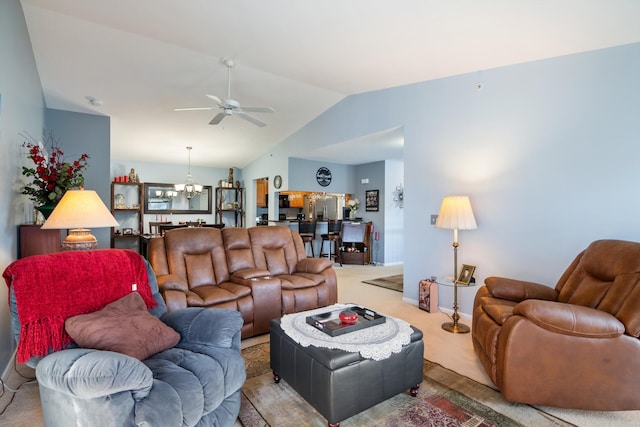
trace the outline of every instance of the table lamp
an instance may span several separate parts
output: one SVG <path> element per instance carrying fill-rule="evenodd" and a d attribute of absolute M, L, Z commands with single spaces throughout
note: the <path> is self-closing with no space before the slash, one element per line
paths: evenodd
<path fill-rule="evenodd" d="M 471 329 L 463 324 L 459 323 L 458 304 L 457 299 L 457 288 L 458 270 L 457 266 L 458 230 L 469 230 L 476 229 L 477 225 L 475 219 L 468 196 L 447 196 L 443 199 L 436 222 L 435 227 L 445 229 L 453 229 L 454 233 L 453 250 L 454 248 L 454 300 L 452 322 L 443 323 L 442 328 L 446 331 L 454 333 L 468 333 Z"/>
<path fill-rule="evenodd" d="M 42 227 L 42 229 L 70 229 L 69 233 L 62 243 L 62 250 L 87 250 L 97 248 L 97 240 L 90 232 L 88 228 L 117 227 L 118 223 L 94 190 L 67 190 L 64 195 Z"/>

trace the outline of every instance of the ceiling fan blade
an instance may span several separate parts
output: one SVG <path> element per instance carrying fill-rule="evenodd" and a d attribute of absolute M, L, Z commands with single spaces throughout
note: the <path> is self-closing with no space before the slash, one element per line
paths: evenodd
<path fill-rule="evenodd" d="M 244 119 L 260 127 L 262 127 L 266 126 L 266 123 L 258 119 L 243 112 L 236 112 L 235 114 Z"/>
<path fill-rule="evenodd" d="M 218 114 L 209 122 L 209 125 L 215 125 L 219 124 L 226 115 L 224 112 L 222 112 Z"/>
<path fill-rule="evenodd" d="M 211 110 L 215 108 L 211 107 L 189 107 L 187 108 L 175 108 L 172 110 L 177 111 L 194 111 L 207 110 Z"/>
<path fill-rule="evenodd" d="M 271 107 L 266 107 L 262 106 L 256 107 L 257 106 L 251 107 L 246 107 L 242 106 L 241 109 L 246 112 L 252 112 L 269 113 L 273 113 L 276 111 Z"/>
<path fill-rule="evenodd" d="M 206 96 L 214 101 L 220 107 L 225 107 L 226 105 L 224 101 L 220 98 L 218 96 L 212 95 L 207 94 Z"/>

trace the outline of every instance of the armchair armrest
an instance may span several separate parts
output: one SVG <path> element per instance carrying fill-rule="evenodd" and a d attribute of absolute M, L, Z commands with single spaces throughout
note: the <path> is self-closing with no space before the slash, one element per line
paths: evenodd
<path fill-rule="evenodd" d="M 243 323 L 240 312 L 233 310 L 210 308 L 191 307 L 167 313 L 160 320 L 181 334 L 181 340 L 175 347 L 192 349 L 196 346 L 202 346 L 240 349 L 240 333 Z"/>
<path fill-rule="evenodd" d="M 166 274 L 164 275 L 159 275 L 156 277 L 158 282 L 159 290 L 162 292 L 169 290 L 178 290 L 186 293 L 189 289 L 188 284 L 184 279 L 174 274 Z"/>
<path fill-rule="evenodd" d="M 498 277 L 489 277 L 485 279 L 485 284 L 489 290 L 492 296 L 514 301 L 523 301 L 529 299 L 533 299 L 553 301 L 557 300 L 557 291 L 553 288 L 541 284 L 513 279 Z"/>
<path fill-rule="evenodd" d="M 328 268 L 332 267 L 332 262 L 327 259 L 313 258 L 304 258 L 297 263 L 295 268 L 296 272 L 309 273 L 319 274 Z"/>
<path fill-rule="evenodd" d="M 139 400 L 147 396 L 153 386 L 153 375 L 150 369 L 138 359 L 116 352 L 79 348 L 59 351 L 42 358 L 36 368 L 36 375 L 39 383 L 43 386 L 55 391 L 83 399 L 103 397 L 126 391 L 131 392 L 134 399 Z"/>
<path fill-rule="evenodd" d="M 536 300 L 528 300 L 520 303 L 514 307 L 513 314 L 524 316 L 538 326 L 549 331 L 567 335 L 588 338 L 614 338 L 623 334 L 625 330 L 624 325 L 612 315 L 606 312 L 588 307 L 557 302 Z"/>

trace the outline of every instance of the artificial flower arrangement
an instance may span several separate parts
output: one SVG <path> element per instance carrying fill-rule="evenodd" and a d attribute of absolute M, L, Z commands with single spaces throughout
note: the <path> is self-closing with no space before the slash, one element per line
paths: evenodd
<path fill-rule="evenodd" d="M 359 201 L 356 197 L 355 199 L 350 199 L 348 202 L 348 204 L 351 210 L 358 210 L 360 202 Z"/>
<path fill-rule="evenodd" d="M 87 167 L 89 157 L 85 152 L 76 160 L 69 162 L 65 160 L 63 151 L 59 148 L 59 142 L 50 131 L 44 138 L 44 144 L 30 137 L 22 146 L 28 149 L 27 157 L 33 161 L 36 167 L 22 167 L 22 175 L 34 179 L 23 188 L 22 194 L 26 195 L 39 206 L 57 204 L 68 189 L 80 187 L 84 185 L 83 169 Z"/>

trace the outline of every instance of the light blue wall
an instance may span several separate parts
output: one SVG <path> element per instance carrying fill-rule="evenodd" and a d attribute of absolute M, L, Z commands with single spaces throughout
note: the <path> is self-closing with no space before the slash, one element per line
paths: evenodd
<path fill-rule="evenodd" d="M 45 128 L 59 138 L 61 147 L 67 159 L 78 159 L 82 153 L 87 153 L 89 157 L 89 165 L 83 174 L 85 179 L 85 189 L 96 191 L 106 206 L 110 207 L 109 159 L 110 155 L 110 117 L 51 109 L 47 109 L 45 113 Z M 96 228 L 91 231 L 98 241 L 98 248 L 108 248 L 110 244 L 110 228 Z"/>
<path fill-rule="evenodd" d="M 8 185 L 0 186 L 0 264 L 1 272 L 17 257 L 17 225 L 33 219 L 32 204 L 23 196 L 19 194 L 23 186 L 21 167 L 25 162 L 21 146 L 23 139 L 20 134 L 25 132 L 37 138 L 41 135 L 44 124 L 44 99 L 21 6 L 18 0 L 1 0 L 0 5 L 0 149 L 0 180 Z M 10 320 L 7 304 L 7 287 L 3 284 L 0 288 L 0 334 L 0 366 L 6 366 L 15 347 L 10 331 Z"/>
<path fill-rule="evenodd" d="M 552 286 L 577 253 L 593 240 L 601 238 L 640 240 L 640 200 L 635 196 L 640 183 L 636 160 L 640 155 L 640 102 L 640 43 L 468 74 L 347 97 L 288 138 L 273 151 L 281 158 L 307 144 L 321 147 L 404 125 L 405 148 L 404 161 L 405 189 L 404 232 L 405 298 L 416 302 L 418 280 L 433 275 L 440 277 L 453 273 L 452 231 L 436 229 L 429 224 L 429 215 L 437 213 L 443 196 L 450 194 L 469 194 L 479 223 L 476 231 L 460 231 L 459 263 L 477 265 L 476 278 L 481 283 L 488 275 L 507 275 L 543 282 Z M 460 295 L 462 312 L 470 313 L 476 288 L 462 291 Z M 445 288 L 440 291 L 440 306 L 452 306 L 452 289 Z M 245 172 L 268 167 L 271 160 L 266 156 L 252 164 Z"/>

